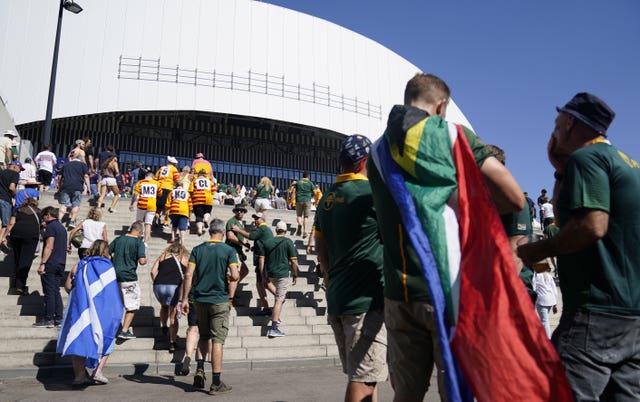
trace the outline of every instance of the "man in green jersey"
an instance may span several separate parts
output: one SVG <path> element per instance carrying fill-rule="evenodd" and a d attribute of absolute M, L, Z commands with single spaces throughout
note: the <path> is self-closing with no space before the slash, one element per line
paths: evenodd
<path fill-rule="evenodd" d="M 263 246 L 263 242 L 274 237 L 273 233 L 267 224 L 263 213 L 256 213 L 251 216 L 254 219 L 255 229 L 250 232 L 246 231 L 238 225 L 232 225 L 231 229 L 233 233 L 238 234 L 250 240 L 254 241 L 253 254 L 253 262 L 255 267 L 256 277 L 256 285 L 259 296 L 259 303 L 262 310 L 257 314 L 262 315 L 271 315 L 272 311 L 269 307 L 266 295 L 266 290 L 275 295 L 275 287 L 269 282 L 264 283 L 263 278 L 264 272 L 259 267 L 259 256 Z"/>
<path fill-rule="evenodd" d="M 431 297 L 416 253 L 401 219 L 400 211 L 373 161 L 369 159 L 367 166 L 379 228 L 384 246 L 384 300 L 385 320 L 388 336 L 389 364 L 396 401 L 421 401 L 428 389 L 434 362 L 437 366 L 440 393 L 444 399 L 443 366 L 438 344 L 439 340 Z M 419 207 L 425 210 L 444 204 L 449 215 L 454 214 L 457 207 L 457 178 L 455 169 L 446 164 L 449 156 L 432 152 L 430 145 L 449 150 L 451 142 L 445 117 L 451 91 L 446 83 L 434 75 L 418 73 L 407 83 L 404 96 L 404 105 L 395 105 L 390 112 L 386 131 L 380 141 L 387 141 L 389 148 L 394 149 L 401 154 L 415 153 L 415 162 L 412 166 L 421 172 L 420 178 L 408 171 L 408 166 L 400 166 L 405 182 L 430 197 L 424 197 L 425 204 Z M 503 214 L 523 208 L 525 201 L 523 192 L 509 171 L 486 150 L 485 144 L 469 129 L 463 126 L 463 131 L 480 171 L 488 186 L 499 213 Z M 429 228 L 442 237 L 446 230 L 446 226 L 434 221 Z M 422 147 L 411 142 L 417 132 L 425 142 Z M 482 224 L 482 217 L 478 217 L 477 224 Z"/>
<path fill-rule="evenodd" d="M 368 181 L 366 163 L 371 144 L 368 138 L 361 135 L 351 135 L 343 141 L 339 155 L 340 173 L 333 184 L 321 199 L 318 205 L 314 227 L 318 260 L 328 280 L 327 296 L 328 320 L 333 330 L 343 369 L 348 378 L 345 400 L 377 400 L 377 383 L 386 381 L 388 374 L 386 359 L 387 351 L 387 332 L 384 324 L 383 301 L 383 253 L 370 186 Z"/>
<path fill-rule="evenodd" d="M 211 356 L 212 374 L 212 384 L 209 391 L 211 395 L 230 391 L 232 387 L 228 386 L 221 381 L 221 374 L 223 355 L 223 347 L 228 333 L 230 308 L 229 301 L 229 282 L 235 281 L 239 279 L 237 256 L 235 249 L 223 243 L 225 231 L 225 222 L 219 219 L 214 219 L 210 224 L 209 230 L 210 238 L 207 242 L 193 248 L 184 277 L 184 290 L 183 295 L 190 295 L 193 287 L 193 297 L 196 308 L 200 338 L 198 346 L 203 356 L 207 353 Z M 198 366 L 194 380 L 194 387 L 203 388 L 205 381 L 204 369 Z M 186 298 L 179 301 L 178 306 L 186 316 L 189 312 L 189 304 Z M 212 346 L 208 341 L 212 338 Z"/>
<path fill-rule="evenodd" d="M 517 247 L 528 242 L 532 235 L 532 220 L 530 212 L 530 205 L 527 200 L 522 210 L 501 215 L 500 217 L 509 242 L 516 269 L 527 290 L 529 295 L 535 304 L 537 296 L 532 283 L 534 272 L 531 268 L 525 265 L 517 254 Z M 503 150 L 495 145 L 487 144 L 487 148 L 496 159 L 504 165 L 506 165 L 506 156 Z M 525 198 L 527 193 L 525 192 Z"/>
<path fill-rule="evenodd" d="M 303 238 L 307 238 L 308 218 L 310 213 L 314 187 L 316 186 L 309 179 L 310 176 L 308 171 L 305 171 L 302 178 L 296 182 L 295 187 L 296 209 L 297 223 L 298 225 L 296 235 L 300 237 L 301 233 Z"/>
<path fill-rule="evenodd" d="M 249 243 L 245 241 L 245 237 L 239 233 L 237 234 L 233 232 L 232 227 L 235 225 L 242 229 L 244 229 L 243 217 L 247 210 L 243 205 L 237 204 L 232 211 L 235 215 L 226 222 L 226 239 L 225 243 L 229 245 L 235 249 L 238 255 L 240 262 L 240 277 L 238 281 L 231 282 L 229 285 L 229 298 L 233 306 L 237 306 L 237 300 L 234 299 L 238 283 L 248 275 L 248 269 L 246 263 L 247 257 L 244 252 L 243 246 L 249 248 Z"/>
<path fill-rule="evenodd" d="M 287 225 L 285 221 L 279 221 L 276 226 L 276 236 L 272 238 L 265 240 L 259 254 L 259 268 L 263 275 L 263 286 L 267 288 L 267 280 L 271 283 L 275 290 L 275 300 L 272 315 L 272 327 L 268 332 L 267 336 L 271 338 L 276 337 L 281 337 L 286 335 L 279 329 L 280 323 L 280 313 L 290 284 L 295 285 L 297 280 L 298 273 L 297 258 L 297 253 L 292 240 L 286 237 Z M 291 268 L 293 280 L 289 280 L 289 269 Z M 264 275 L 265 271 L 265 263 L 266 265 L 266 275 Z"/>
<path fill-rule="evenodd" d="M 142 221 L 136 221 L 130 227 L 127 233 L 114 239 L 110 244 L 109 249 L 116 273 L 117 280 L 121 290 L 125 311 L 121 330 L 117 337 L 121 339 L 132 339 L 137 338 L 130 327 L 136 312 L 140 308 L 141 300 L 141 291 L 138 283 L 137 268 L 138 264 L 143 265 L 147 264 L 146 249 L 142 238 L 144 229 Z"/>
<path fill-rule="evenodd" d="M 552 341 L 563 363 L 576 401 L 596 400 L 635 401 L 640 400 L 640 250 L 640 215 L 638 211 L 638 195 L 640 191 L 640 164 L 607 141 L 606 132 L 615 114 L 605 102 L 590 93 L 577 93 L 563 108 L 557 108 L 558 113 L 548 146 L 549 159 L 555 170 L 554 199 L 560 231 L 554 237 L 519 247 L 519 255 L 526 261 L 535 261 L 556 255 L 563 299 L 563 311 L 558 328 L 553 332 Z"/>

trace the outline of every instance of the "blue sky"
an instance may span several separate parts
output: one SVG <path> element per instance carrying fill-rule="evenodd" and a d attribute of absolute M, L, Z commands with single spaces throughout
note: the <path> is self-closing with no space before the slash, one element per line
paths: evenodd
<path fill-rule="evenodd" d="M 452 1 L 400 0 L 395 2 L 376 0 L 269 0 L 268 2 L 328 20 L 375 40 L 408 60 L 424 71 L 436 74 L 445 80 L 451 88 L 453 98 L 484 141 L 501 147 L 507 152 L 507 165 L 523 188 L 535 200 L 541 188 L 551 189 L 553 185 L 553 170 L 547 159 L 546 148 L 556 114 L 555 107 L 563 105 L 577 92 L 585 91 L 592 92 L 607 102 L 617 114 L 607 134 L 612 143 L 635 159 L 640 161 L 640 131 L 633 119 L 640 113 L 640 0 L 619 0 L 608 2 L 591 0 L 487 1 L 456 0 Z"/>

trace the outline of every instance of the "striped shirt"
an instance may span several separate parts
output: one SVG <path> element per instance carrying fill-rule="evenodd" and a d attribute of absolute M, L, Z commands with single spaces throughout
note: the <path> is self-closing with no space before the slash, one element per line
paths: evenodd
<path fill-rule="evenodd" d="M 155 175 L 155 179 L 159 181 L 162 189 L 167 190 L 172 190 L 174 187 L 174 183 L 180 178 L 179 173 L 176 167 L 170 164 L 163 166 L 157 171 Z"/>
<path fill-rule="evenodd" d="M 189 191 L 191 194 L 192 201 L 194 205 L 213 205 L 213 194 L 216 190 L 214 183 L 206 177 L 202 176 L 197 176 L 199 177 L 194 178 L 189 187 Z"/>
<path fill-rule="evenodd" d="M 189 194 L 186 190 L 181 187 L 178 187 L 171 191 L 167 199 L 166 205 L 169 209 L 169 215 L 181 215 L 189 217 L 192 209 L 192 203 L 191 198 Z"/>
<path fill-rule="evenodd" d="M 158 181 L 151 179 L 144 179 L 137 182 L 134 191 L 134 195 L 138 195 L 137 204 L 137 208 L 141 210 L 150 211 L 156 211 L 156 198 L 161 195 L 163 190 L 160 188 L 160 184 Z"/>

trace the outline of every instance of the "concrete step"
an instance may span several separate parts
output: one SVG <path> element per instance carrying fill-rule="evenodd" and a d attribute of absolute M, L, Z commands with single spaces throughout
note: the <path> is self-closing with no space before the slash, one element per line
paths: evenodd
<path fill-rule="evenodd" d="M 334 345 L 324 345 L 306 346 L 302 348 L 292 348 L 289 342 L 289 337 L 267 339 L 272 346 L 259 348 L 225 347 L 223 351 L 225 363 L 230 363 L 249 360 L 273 360 L 311 358 L 334 357 L 338 356 L 337 349 Z M 52 351 L 22 352 L 16 351 L 9 353 L 0 353 L 0 369 L 17 368 L 63 366 L 71 366 L 71 360 L 69 356 L 63 357 Z M 137 364 L 161 364 L 180 363 L 185 352 L 181 351 L 171 354 L 164 350 L 125 350 L 117 346 L 114 352 L 109 358 L 108 365 Z M 126 343 L 136 341 L 132 340 Z"/>
<path fill-rule="evenodd" d="M 296 226 L 294 211 L 268 211 L 268 223 L 273 228 L 278 221 L 283 220 L 288 223 L 291 237 L 299 253 L 298 261 L 301 273 L 297 285 L 291 288 L 281 314 L 283 323 L 281 329 L 288 335 L 284 338 L 270 339 L 265 336 L 269 328 L 270 317 L 258 316 L 257 299 L 254 270 L 251 263 L 253 255 L 248 251 L 249 275 L 243 280 L 235 299 L 241 306 L 231 309 L 229 335 L 225 344 L 224 362 L 254 360 L 320 358 L 337 356 L 333 334 L 326 320 L 326 302 L 324 292 L 319 289 L 319 280 L 313 272 L 317 257 L 305 255 L 306 240 L 293 236 Z M 35 270 L 40 258 L 35 256 L 28 283 L 32 294 L 20 297 L 7 295 L 9 281 L 0 281 L 0 368 L 70 365 L 70 360 L 54 354 L 58 330 L 35 328 L 31 326 L 43 311 L 43 304 L 40 280 Z M 154 260 L 167 248 L 170 231 L 165 228 L 153 232 L 147 248 L 148 265 L 138 267 L 143 305 L 133 322 L 134 333 L 139 337 L 117 346 L 108 364 L 134 364 L 141 363 L 164 364 L 180 361 L 184 350 L 172 355 L 167 352 L 168 342 L 160 330 L 159 306 L 153 294 L 149 273 Z M 122 199 L 115 214 L 104 213 L 110 240 L 124 233 L 136 216 L 127 210 L 129 200 Z M 0 255 L 0 276 L 9 276 L 12 269 L 12 255 Z M 213 216 L 225 220 L 233 216 L 230 207 L 214 206 Z M 191 234 L 185 237 L 185 245 L 190 249 L 202 243 L 208 237 Z M 78 262 L 76 249 L 67 257 L 67 271 Z M 182 318 L 180 322 L 179 345 L 184 345 L 186 318 Z M 41 206 L 57 205 L 49 193 L 41 197 Z M 80 219 L 85 217 L 89 207 L 87 203 L 83 201 L 79 215 Z M 66 305 L 67 295 L 62 290 L 63 301 Z M 273 305 L 273 297 L 269 295 L 269 303 Z M 250 218 L 245 223 L 252 223 Z"/>

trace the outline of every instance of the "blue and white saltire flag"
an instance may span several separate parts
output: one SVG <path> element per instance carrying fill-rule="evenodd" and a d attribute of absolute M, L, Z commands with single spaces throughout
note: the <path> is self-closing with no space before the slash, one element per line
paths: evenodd
<path fill-rule="evenodd" d="M 110 259 L 97 256 L 91 256 L 80 260 L 76 274 L 74 286 L 70 293 L 68 302 L 57 344 L 57 352 L 64 356 L 71 355 L 86 357 L 88 362 L 97 362 L 102 356 L 111 352 L 123 314 L 124 308 L 119 287 L 116 278 L 116 272 Z"/>

